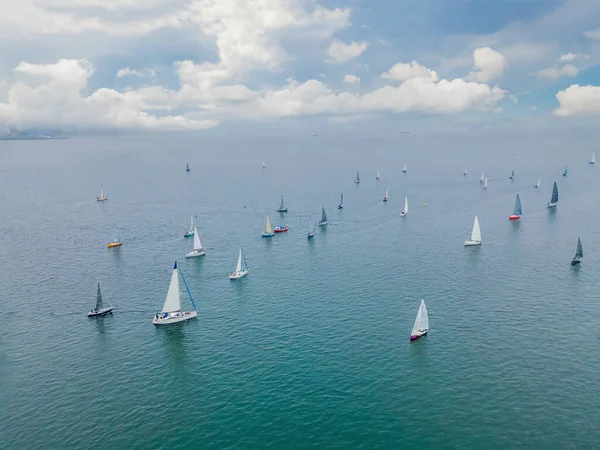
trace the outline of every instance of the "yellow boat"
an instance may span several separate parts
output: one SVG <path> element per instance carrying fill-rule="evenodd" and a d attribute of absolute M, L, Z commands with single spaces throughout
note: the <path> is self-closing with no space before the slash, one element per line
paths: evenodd
<path fill-rule="evenodd" d="M 121 246 L 124 243 L 121 241 L 114 241 L 112 242 L 107 244 L 108 249 L 109 248 Z"/>

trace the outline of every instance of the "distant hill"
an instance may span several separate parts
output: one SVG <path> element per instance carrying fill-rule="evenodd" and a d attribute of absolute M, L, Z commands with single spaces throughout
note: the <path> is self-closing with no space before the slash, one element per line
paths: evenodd
<path fill-rule="evenodd" d="M 15 129 L 11 129 L 5 133 L 0 136 L 0 140 L 36 140 L 59 139 L 68 139 L 68 137 L 63 135 L 60 131 L 54 130 L 49 130 L 39 129 L 22 131 Z"/>

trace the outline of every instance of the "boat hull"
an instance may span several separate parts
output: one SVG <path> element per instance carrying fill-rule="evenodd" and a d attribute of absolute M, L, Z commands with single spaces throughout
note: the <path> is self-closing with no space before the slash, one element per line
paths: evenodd
<path fill-rule="evenodd" d="M 482 244 L 482 242 L 480 241 L 474 241 L 468 240 L 470 241 L 465 241 L 464 246 L 478 246 Z"/>
<path fill-rule="evenodd" d="M 118 247 L 122 246 L 122 242 L 118 242 L 120 243 L 111 243 L 107 244 L 107 247 L 110 248 Z"/>
<path fill-rule="evenodd" d="M 423 336 L 427 335 L 428 330 L 425 331 L 415 335 L 411 335 L 410 337 L 410 341 L 413 341 L 418 339 L 422 337 Z"/>
<path fill-rule="evenodd" d="M 383 202 L 387 202 L 388 201 L 386 197 L 385 199 L 384 197 Z"/>
<path fill-rule="evenodd" d="M 169 325 L 189 320 L 197 317 L 197 311 L 190 311 L 188 312 L 182 312 L 170 314 L 163 318 L 160 314 L 156 314 L 152 322 L 155 325 Z"/>
<path fill-rule="evenodd" d="M 594 165 L 595 163 L 595 161 L 589 161 L 590 166 L 591 165 Z"/>
<path fill-rule="evenodd" d="M 99 197 L 98 196 L 97 201 L 105 201 L 108 199 L 105 197 Z"/>
<path fill-rule="evenodd" d="M 319 224 L 319 226 L 323 226 L 327 225 L 327 221 L 323 222 L 319 222 L 318 226 Z"/>
<path fill-rule="evenodd" d="M 108 307 L 110 308 L 104 308 L 97 311 L 92 311 L 94 310 L 89 311 L 87 314 L 88 317 L 98 317 L 107 315 L 112 313 L 113 307 Z"/>
<path fill-rule="evenodd" d="M 576 257 L 571 261 L 571 265 L 573 266 L 577 265 L 581 263 L 581 259 L 580 259 Z"/>
<path fill-rule="evenodd" d="M 552 208 L 557 206 L 557 203 L 548 203 L 547 206 L 548 208 Z"/>
<path fill-rule="evenodd" d="M 308 240 L 309 238 L 309 240 L 313 238 L 314 236 L 314 234 L 310 234 L 310 232 L 307 237 Z"/>
<path fill-rule="evenodd" d="M 520 215 L 511 215 L 510 217 L 509 215 L 509 220 L 511 221 L 518 220 L 520 219 Z"/>
<path fill-rule="evenodd" d="M 289 231 L 288 230 L 288 228 L 286 227 L 284 228 L 275 228 L 273 231 L 276 233 L 280 233 Z"/>
<path fill-rule="evenodd" d="M 261 235 L 262 238 L 269 238 L 274 236 L 276 234 L 274 233 L 267 233 L 263 232 Z"/>
<path fill-rule="evenodd" d="M 242 270 L 244 271 L 237 272 L 230 274 L 229 275 L 230 280 L 240 279 L 248 274 L 248 271 L 246 270 Z"/>
<path fill-rule="evenodd" d="M 284 209 L 277 209 L 276 211 L 280 213 L 287 213 L 288 211 L 288 209 L 286 208 Z"/>
<path fill-rule="evenodd" d="M 403 211 L 401 213 L 400 211 L 400 216 L 403 217 L 407 215 L 407 213 Z"/>
<path fill-rule="evenodd" d="M 191 258 L 196 257 L 203 256 L 207 253 L 203 250 L 199 250 L 201 251 L 193 250 L 195 251 L 190 252 L 185 255 L 186 258 Z"/>
<path fill-rule="evenodd" d="M 194 232 L 192 231 L 188 232 L 187 231 L 184 235 L 184 237 L 192 237 L 194 236 Z"/>

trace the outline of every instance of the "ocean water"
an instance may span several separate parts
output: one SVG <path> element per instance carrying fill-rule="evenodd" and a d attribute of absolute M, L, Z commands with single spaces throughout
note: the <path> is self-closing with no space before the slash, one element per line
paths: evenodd
<path fill-rule="evenodd" d="M 535 139 L 400 136 L 388 139 L 313 138 L 281 139 L 104 138 L 0 143 L 0 448 L 157 448 L 598 448 L 600 444 L 600 340 L 599 211 L 600 168 L 588 164 L 592 146 L 548 137 Z M 198 319 L 163 329 L 152 325 L 152 316 L 163 304 L 175 258 L 179 262 L 198 307 Z M 85 313 L 93 306 L 97 281 L 116 308 L 112 316 L 90 320 Z M 422 297 L 431 317 L 429 335 L 411 344 L 408 338 Z M 193 241 L 182 238 L 194 213 L 207 256 L 185 261 Z M 251 274 L 242 280 L 230 281 L 240 245 L 244 247 Z M 479 248 L 463 248 L 477 214 L 485 243 Z M 267 214 L 273 225 L 289 224 L 290 231 L 267 240 L 260 237 Z M 308 226 L 318 221 L 324 205 L 330 222 L 307 241 Z M 524 214 L 519 222 L 509 222 L 516 192 L 521 194 Z M 583 240 L 584 260 L 580 267 L 570 267 L 578 236 Z M 555 212 L 545 207 L 556 179 L 561 197 Z M 486 192 L 478 186 L 482 170 L 490 177 Z M 282 193 L 290 213 L 275 213 Z M 122 248 L 105 248 L 114 236 L 124 240 Z M 399 217 L 405 195 L 409 200 L 409 216 Z M 109 201 L 95 202 L 101 183 Z M 336 210 L 341 191 L 345 198 L 343 211 Z M 360 170 L 362 183 L 353 183 L 356 170 Z M 380 201 L 389 187 L 389 202 Z M 531 188 L 541 175 L 540 189 Z M 516 180 L 507 179 L 514 167 Z"/>

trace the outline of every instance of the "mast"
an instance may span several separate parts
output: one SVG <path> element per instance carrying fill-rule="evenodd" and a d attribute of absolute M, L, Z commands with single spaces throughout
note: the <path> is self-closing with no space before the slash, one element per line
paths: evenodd
<path fill-rule="evenodd" d="M 98 281 L 97 290 L 97 296 L 96 305 L 95 309 L 98 310 L 103 309 L 103 301 L 100 286 L 99 282 Z"/>
<path fill-rule="evenodd" d="M 177 262 L 176 260 L 174 266 L 172 273 L 172 276 L 168 291 L 162 310 L 164 312 L 176 312 L 181 310 L 179 280 Z"/>

